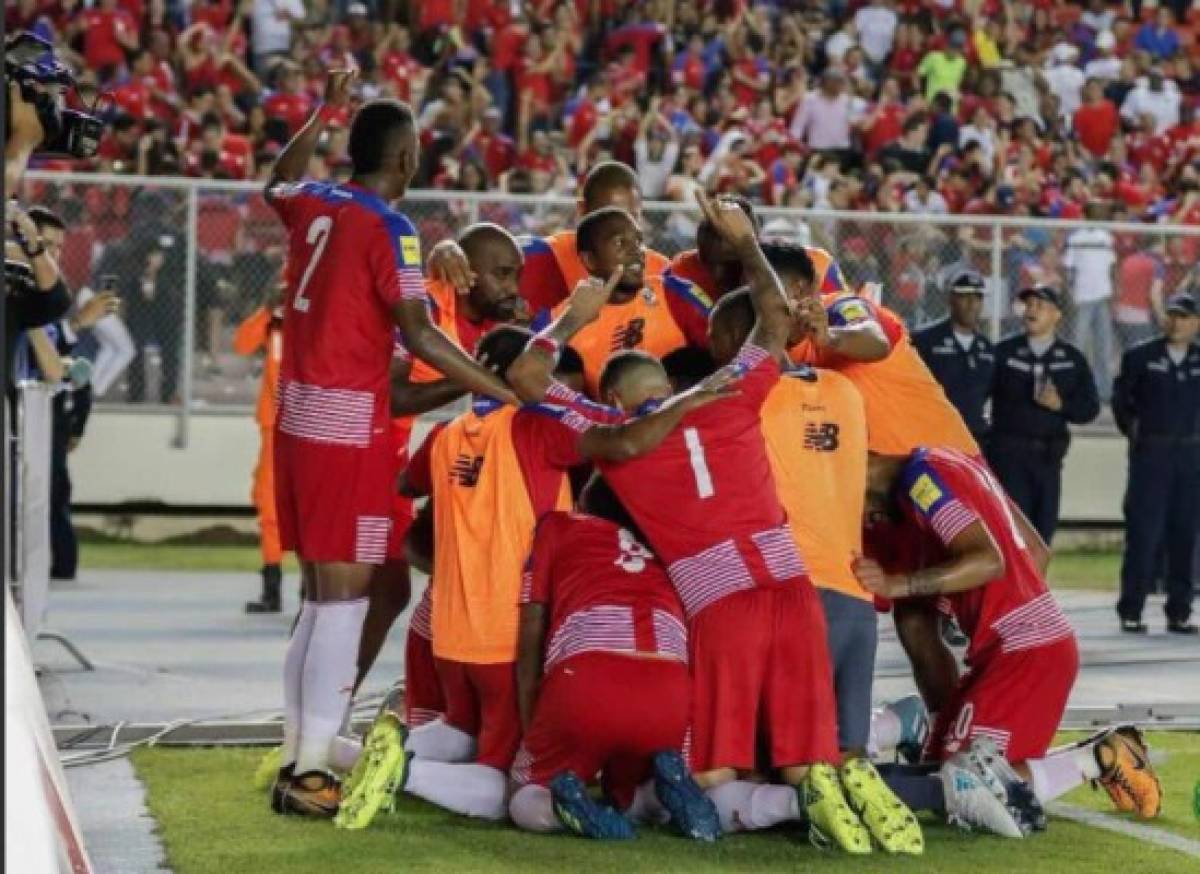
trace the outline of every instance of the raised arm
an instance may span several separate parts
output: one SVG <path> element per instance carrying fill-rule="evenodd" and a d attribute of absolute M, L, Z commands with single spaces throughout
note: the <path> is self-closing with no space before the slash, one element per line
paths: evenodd
<path fill-rule="evenodd" d="M 760 347 L 777 358 L 785 351 L 791 327 L 792 313 L 786 294 L 777 276 L 767 260 L 759 244 L 753 220 L 734 202 L 720 199 L 713 200 L 701 192 L 697 192 L 697 200 L 706 219 L 721 237 L 736 251 L 750 285 L 751 298 L 757 320 L 747 342 Z"/>
<path fill-rule="evenodd" d="M 320 138 L 326 127 L 326 109 L 345 106 L 349 103 L 352 86 L 358 74 L 353 70 L 333 70 L 327 79 L 323 106 L 317 109 L 303 127 L 288 143 L 280 153 L 273 167 L 271 176 L 266 186 L 265 197 L 270 200 L 277 185 L 296 182 L 302 179 L 311 159 L 315 152 Z"/>
<path fill-rule="evenodd" d="M 558 348 L 567 343 L 578 331 L 597 318 L 620 278 L 622 271 L 618 270 L 605 282 L 591 276 L 577 284 L 563 313 L 528 344 L 525 350 L 510 367 L 507 373 L 509 384 L 523 402 L 536 403 L 543 401 L 554 382 L 552 374 L 556 363 Z"/>
<path fill-rule="evenodd" d="M 454 381 L 444 378 L 438 379 L 431 382 L 415 382 L 410 379 L 412 367 L 411 362 L 403 358 L 395 358 L 392 363 L 390 378 L 390 412 L 393 417 L 421 415 L 451 403 L 465 394 L 465 389 Z"/>
<path fill-rule="evenodd" d="M 728 367 L 719 370 L 691 389 L 669 399 L 655 411 L 621 424 L 592 426 L 582 437 L 579 448 L 582 455 L 593 460 L 622 461 L 642 455 L 658 447 L 680 423 L 687 414 L 703 406 L 734 394 L 732 387 L 739 376 L 734 368 Z"/>

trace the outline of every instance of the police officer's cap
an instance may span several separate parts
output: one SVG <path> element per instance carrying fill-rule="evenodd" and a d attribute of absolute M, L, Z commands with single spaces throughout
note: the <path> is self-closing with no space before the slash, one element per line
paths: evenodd
<path fill-rule="evenodd" d="M 1185 292 L 1176 294 L 1169 298 L 1166 305 L 1166 312 L 1170 314 L 1196 317 L 1200 315 L 1200 302 L 1191 294 Z"/>
<path fill-rule="evenodd" d="M 1061 298 L 1059 292 L 1052 287 L 1045 285 L 1039 285 L 1028 287 L 1021 290 L 1018 295 L 1018 299 L 1022 301 L 1026 301 L 1031 298 L 1036 298 L 1050 303 L 1061 310 L 1062 306 Z"/>
<path fill-rule="evenodd" d="M 984 295 L 986 288 L 985 278 L 977 271 L 969 269 L 964 269 L 955 273 L 951 278 L 949 289 L 952 294 L 973 294 Z"/>

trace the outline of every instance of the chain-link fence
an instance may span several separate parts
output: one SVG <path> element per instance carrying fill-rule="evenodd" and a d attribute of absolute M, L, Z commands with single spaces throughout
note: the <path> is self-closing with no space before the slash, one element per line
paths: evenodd
<path fill-rule="evenodd" d="M 101 400 L 116 405 L 169 405 L 180 414 L 180 442 L 186 441 L 188 416 L 199 412 L 246 412 L 257 396 L 260 362 L 234 354 L 232 339 L 237 324 L 268 299 L 281 274 L 286 242 L 282 226 L 254 184 L 175 179 L 29 173 L 22 202 L 49 206 L 69 225 L 61 266 L 70 286 L 98 288 L 109 275 L 123 299 L 123 315 L 135 350 L 132 362 Z M 946 278 L 959 264 L 967 263 L 990 279 L 982 329 L 994 338 L 1020 328 L 1015 299 L 1018 289 L 1041 282 L 1060 288 L 1067 303 L 1062 333 L 1085 349 L 1105 397 L 1122 350 L 1156 333 L 1159 302 L 1178 290 L 1195 290 L 1200 274 L 1200 228 L 1159 225 L 1108 224 L 1009 218 L 901 214 L 809 212 L 764 208 L 759 211 L 765 235 L 820 246 L 835 254 L 843 276 L 856 288 L 869 281 L 882 284 L 882 302 L 900 314 L 913 330 L 947 315 Z M 563 198 L 415 190 L 403 207 L 419 228 L 424 250 L 475 221 L 492 221 L 520 234 L 547 234 L 571 225 L 575 217 L 575 201 Z M 670 255 L 693 245 L 698 214 L 690 204 L 645 203 L 646 244 Z"/>

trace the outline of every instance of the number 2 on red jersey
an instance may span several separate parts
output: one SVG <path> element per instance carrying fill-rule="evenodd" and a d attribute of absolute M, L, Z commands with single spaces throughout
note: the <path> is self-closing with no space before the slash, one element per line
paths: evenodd
<path fill-rule="evenodd" d="M 317 217 L 310 223 L 306 236 L 306 241 L 309 245 L 314 247 L 307 266 L 298 286 L 296 294 L 293 300 L 293 308 L 301 312 L 308 312 L 310 299 L 304 296 L 307 287 L 327 245 L 333 221 L 330 216 L 323 215 Z"/>

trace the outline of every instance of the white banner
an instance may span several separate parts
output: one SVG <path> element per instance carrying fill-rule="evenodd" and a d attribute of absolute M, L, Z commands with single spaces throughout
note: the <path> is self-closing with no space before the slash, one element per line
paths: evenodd
<path fill-rule="evenodd" d="M 10 594 L 5 590 L 5 823 L 5 870 L 27 874 L 91 874 L 93 869 L 83 843 L 34 673 L 28 644 Z"/>
<path fill-rule="evenodd" d="M 18 390 L 18 455 L 17 484 L 18 527 L 15 548 L 17 552 L 17 572 L 16 589 L 22 622 L 30 640 L 34 640 L 44 624 L 49 590 L 49 574 L 51 561 L 49 511 L 51 488 L 51 446 L 53 426 L 53 390 L 48 386 L 38 383 L 25 383 Z"/>

